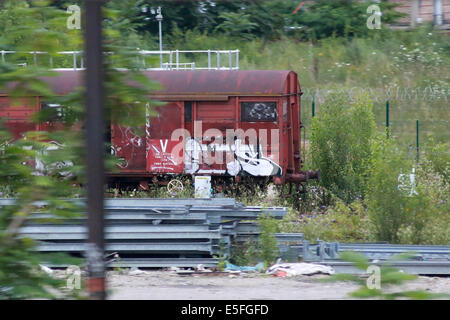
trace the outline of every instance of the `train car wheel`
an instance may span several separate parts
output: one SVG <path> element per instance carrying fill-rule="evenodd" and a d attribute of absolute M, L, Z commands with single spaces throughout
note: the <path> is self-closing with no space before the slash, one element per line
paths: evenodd
<path fill-rule="evenodd" d="M 175 194 L 179 192 L 183 191 L 184 187 L 182 181 L 181 181 L 177 179 L 172 179 L 167 185 L 167 189 L 170 194 Z"/>

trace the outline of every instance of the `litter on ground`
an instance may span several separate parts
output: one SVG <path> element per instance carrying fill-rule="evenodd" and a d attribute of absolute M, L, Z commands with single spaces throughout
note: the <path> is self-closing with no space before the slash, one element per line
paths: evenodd
<path fill-rule="evenodd" d="M 225 270 L 228 271 L 232 271 L 251 272 L 256 272 L 260 271 L 264 268 L 264 264 L 262 262 L 257 264 L 256 266 L 238 266 L 227 262 L 226 265 Z"/>
<path fill-rule="evenodd" d="M 270 267 L 266 272 L 275 276 L 282 277 L 287 277 L 301 275 L 311 275 L 320 273 L 323 274 L 333 274 L 335 273 L 332 267 L 317 264 L 307 263 L 283 263 L 279 264 L 276 264 Z"/>

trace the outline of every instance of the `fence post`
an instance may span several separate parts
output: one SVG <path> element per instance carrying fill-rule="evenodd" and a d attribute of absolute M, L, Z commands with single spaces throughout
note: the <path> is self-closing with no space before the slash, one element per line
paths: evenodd
<path fill-rule="evenodd" d="M 386 133 L 388 139 L 389 137 L 389 99 L 387 99 L 386 102 Z"/>
<path fill-rule="evenodd" d="M 208 49 L 208 70 L 212 69 L 211 68 L 211 51 L 212 50 Z"/>
<path fill-rule="evenodd" d="M 416 120 L 416 159 L 418 163 L 419 160 L 419 120 Z"/>
<path fill-rule="evenodd" d="M 316 117 L 315 116 L 315 98 L 313 95 L 312 100 L 312 118 Z"/>
<path fill-rule="evenodd" d="M 217 49 L 216 54 L 217 52 L 217 69 L 220 70 L 220 53 Z"/>
<path fill-rule="evenodd" d="M 73 54 L 73 67 L 75 71 L 77 68 L 77 62 L 76 51 L 74 51 Z"/>

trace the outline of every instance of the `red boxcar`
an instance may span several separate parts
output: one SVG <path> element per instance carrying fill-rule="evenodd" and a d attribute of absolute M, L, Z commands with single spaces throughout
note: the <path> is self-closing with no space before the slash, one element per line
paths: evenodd
<path fill-rule="evenodd" d="M 301 90 L 296 73 L 292 71 L 228 71 L 211 70 L 205 71 L 194 70 L 190 71 L 143 71 L 148 77 L 161 83 L 163 90 L 149 94 L 155 99 L 166 102 L 164 106 L 157 107 L 158 117 L 148 117 L 144 135 L 136 135 L 134 128 L 111 125 L 111 139 L 113 151 L 122 160 L 120 173 L 108 174 L 111 179 L 132 179 L 143 182 L 153 180 L 162 175 L 184 174 L 189 175 L 210 175 L 214 177 L 234 177 L 237 181 L 241 176 L 270 177 L 277 184 L 305 181 L 309 178 L 316 178 L 316 173 L 302 172 L 301 141 Z M 10 107 L 8 98 L 4 95 L 0 97 L 0 117 L 7 119 L 6 124 L 16 137 L 27 130 L 47 130 L 52 126 L 51 122 L 36 125 L 29 122 L 29 115 L 43 107 L 43 103 L 39 97 L 30 98 L 24 101 L 23 107 Z M 59 76 L 46 78 L 57 95 L 64 95 L 82 84 L 82 71 L 65 70 L 59 71 Z"/>

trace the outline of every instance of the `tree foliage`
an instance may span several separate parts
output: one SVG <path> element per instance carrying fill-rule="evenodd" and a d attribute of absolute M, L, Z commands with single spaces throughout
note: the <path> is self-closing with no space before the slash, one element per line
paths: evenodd
<path fill-rule="evenodd" d="M 385 263 L 379 267 L 379 273 L 375 272 L 369 274 L 369 278 L 361 277 L 351 274 L 336 274 L 327 279 L 323 279 L 322 282 L 343 281 L 350 281 L 360 285 L 358 289 L 350 293 L 350 296 L 355 298 L 370 299 L 379 298 L 388 300 L 403 299 L 407 299 L 422 300 L 429 299 L 448 298 L 448 294 L 432 293 L 420 290 L 409 290 L 405 291 L 397 289 L 393 286 L 398 286 L 417 279 L 418 275 L 407 274 L 391 265 L 397 261 L 404 261 L 411 257 L 409 254 L 400 254 L 392 257 Z M 371 265 L 368 259 L 363 254 L 352 252 L 343 252 L 339 255 L 341 260 L 351 262 L 354 267 L 363 273 L 369 272 L 368 269 Z M 376 277 L 378 277 L 379 283 L 376 283 Z M 372 284 L 374 287 L 369 287 L 368 283 Z M 379 285 L 378 289 L 375 284 Z"/>
<path fill-rule="evenodd" d="M 222 13 L 219 17 L 225 20 L 214 29 L 217 30 L 222 30 L 227 35 L 232 36 L 241 37 L 245 39 L 251 39 L 252 35 L 251 36 L 251 31 L 255 29 L 257 25 L 256 23 L 250 22 L 248 14 L 240 13 Z"/>
<path fill-rule="evenodd" d="M 75 88 L 72 94 L 57 97 L 41 77 L 56 75 L 44 61 L 29 63 L 24 67 L 20 64 L 30 58 L 23 52 L 42 51 L 56 58 L 56 51 L 84 49 L 79 30 L 68 31 L 66 27 L 67 13 L 55 7 L 47 6 L 45 0 L 29 3 L 25 1 L 9 1 L 3 4 L 7 14 L 0 14 L 0 27 L 3 31 L 0 41 L 1 49 L 17 51 L 8 57 L 5 63 L 0 63 L 0 90 L 7 93 L 13 103 L 19 104 L 25 99 L 38 96 L 44 101 L 60 104 L 63 108 L 61 123 L 62 129 L 49 132 L 27 132 L 19 139 L 13 138 L 3 126 L 0 133 L 0 187 L 8 186 L 16 198 L 15 205 L 0 207 L 0 298 L 49 298 L 70 296 L 73 292 L 65 292 L 61 287 L 64 283 L 56 280 L 41 271 L 39 265 L 43 263 L 56 263 L 73 264 L 74 260 L 67 256 L 55 255 L 42 255 L 35 250 L 35 243 L 30 239 L 21 237 L 19 233 L 21 227 L 30 222 L 36 223 L 47 222 L 49 212 L 53 223 L 68 218 L 78 217 L 83 210 L 77 204 L 60 199 L 83 195 L 83 190 L 75 186 L 86 181 L 84 170 L 85 153 L 83 132 L 79 130 L 84 120 L 84 87 Z M 141 67 L 136 61 L 136 50 L 127 46 L 123 36 L 129 32 L 115 10 L 105 10 L 104 51 L 114 52 L 105 59 L 105 104 L 107 116 L 112 123 L 139 128 L 145 125 L 145 113 L 158 103 L 149 98 L 148 93 L 158 86 L 140 73 Z M 48 121 L 48 112 L 37 112 L 32 119 L 38 123 Z M 61 162 L 71 162 L 71 166 L 67 167 L 56 165 Z M 35 166 L 37 160 L 42 164 L 39 171 Z M 127 71 L 118 71 L 117 66 L 123 67 Z M 19 18 L 11 21 L 9 16 Z"/>
<path fill-rule="evenodd" d="M 300 1 L 292 0 L 205 1 L 197 0 L 158 1 L 142 0 L 136 1 L 128 0 L 111 0 L 109 6 L 121 11 L 121 15 L 128 22 L 126 26 L 134 25 L 139 34 L 147 38 L 158 34 L 158 24 L 155 18 L 149 11 L 143 12 L 141 8 L 156 9 L 161 6 L 164 19 L 162 24 L 163 34 L 172 37 L 174 31 L 178 28 L 184 33 L 195 30 L 212 35 L 219 33 L 228 35 L 239 36 L 238 32 L 243 32 L 243 38 L 252 38 L 256 37 L 266 40 L 280 39 L 284 35 L 289 35 L 297 38 L 318 40 L 333 36 L 367 36 L 370 32 L 366 24 L 368 16 L 366 11 L 369 5 L 376 2 L 361 2 L 357 0 L 338 0 L 334 1 L 320 0 L 312 2 L 305 2 L 301 9 L 297 11 Z M 402 14 L 394 10 L 399 4 L 383 2 L 378 4 L 382 11 L 382 26 L 386 25 L 396 21 Z M 290 31 L 289 27 L 302 27 L 298 30 Z"/>

